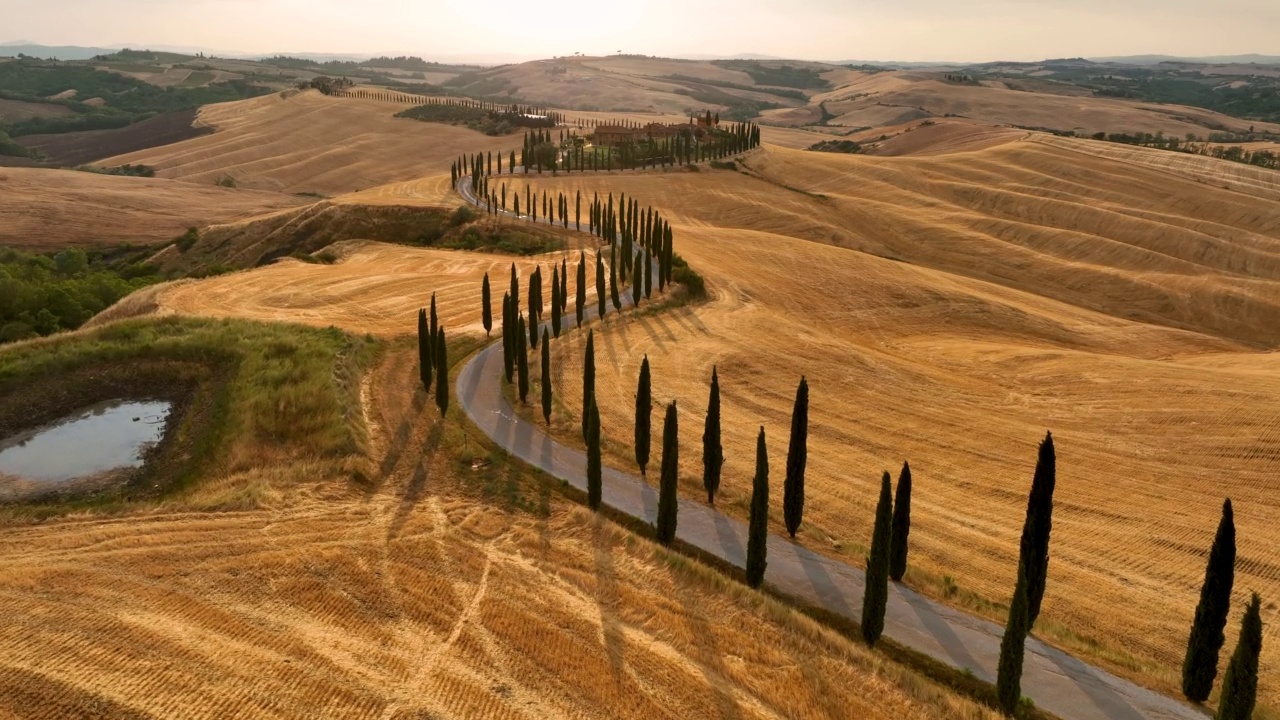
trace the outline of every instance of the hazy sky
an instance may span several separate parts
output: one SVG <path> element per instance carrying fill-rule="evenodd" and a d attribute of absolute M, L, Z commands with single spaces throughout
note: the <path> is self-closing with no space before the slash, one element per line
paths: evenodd
<path fill-rule="evenodd" d="M 0 42 L 18 40 L 60 45 L 194 46 L 232 52 L 408 53 L 435 56 L 610 54 L 617 51 L 666 56 L 749 53 L 822 60 L 1033 60 L 1051 57 L 1144 54 L 1203 55 L 1251 53 L 1280 54 L 1280 0 L 877 0 L 558 0 L 551 2 L 503 0 L 0 0 Z"/>

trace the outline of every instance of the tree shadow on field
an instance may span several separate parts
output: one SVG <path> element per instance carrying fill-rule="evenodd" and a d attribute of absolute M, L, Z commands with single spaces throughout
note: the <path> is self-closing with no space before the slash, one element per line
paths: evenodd
<path fill-rule="evenodd" d="M 602 525 L 607 521 L 597 512 L 593 517 L 593 541 L 595 556 L 597 582 L 595 595 L 599 609 L 604 643 L 614 677 L 615 685 L 620 685 L 622 681 L 624 658 L 624 639 L 614 608 L 620 601 L 616 571 L 609 542 Z"/>
<path fill-rule="evenodd" d="M 1065 677 L 1072 679 L 1073 683 L 1109 718 L 1116 720 L 1141 720 L 1144 716 L 1131 706 L 1124 696 L 1108 685 L 1100 678 L 1094 668 L 1059 650 L 1040 643 L 1041 647 L 1036 649 L 1037 654 L 1043 655 L 1055 665 Z"/>
<path fill-rule="evenodd" d="M 742 718 L 742 710 L 733 694 L 727 690 L 730 680 L 730 674 L 723 660 L 723 655 L 716 641 L 713 629 L 703 610 L 703 606 L 679 580 L 675 578 L 675 599 L 680 603 L 691 632 L 694 648 L 691 656 L 713 693 L 718 717 L 724 720 Z"/>
<path fill-rule="evenodd" d="M 668 315 L 679 325 L 691 334 L 699 334 L 710 335 L 711 333 L 709 329 L 700 319 L 692 308 L 686 307 L 682 307 L 676 309 Z"/>
<path fill-rule="evenodd" d="M 396 539 L 407 520 L 409 515 L 422 497 L 427 477 L 427 465 L 434 458 L 442 436 L 442 424 L 438 422 L 431 427 L 424 445 L 423 452 L 418 461 L 393 519 L 388 528 L 388 541 Z"/>
<path fill-rule="evenodd" d="M 660 336 L 654 330 L 649 321 L 648 317 L 640 317 L 635 319 L 641 327 L 648 334 L 651 341 L 660 349 L 665 350 L 665 344 Z"/>
<path fill-rule="evenodd" d="M 653 322 L 666 337 L 666 339 L 674 342 L 678 340 L 676 336 L 664 321 L 662 314 L 655 314 L 650 316 Z"/>
<path fill-rule="evenodd" d="M 602 333 L 599 337 L 603 342 L 604 348 L 610 368 L 618 369 L 618 359 L 616 346 L 616 342 L 611 333 Z"/>
<path fill-rule="evenodd" d="M 420 416 L 426 404 L 426 393 L 419 389 L 414 395 L 411 405 L 411 411 L 408 415 L 398 426 L 379 468 L 379 480 L 385 480 L 396 467 L 403 455 L 412 434 L 415 419 Z"/>

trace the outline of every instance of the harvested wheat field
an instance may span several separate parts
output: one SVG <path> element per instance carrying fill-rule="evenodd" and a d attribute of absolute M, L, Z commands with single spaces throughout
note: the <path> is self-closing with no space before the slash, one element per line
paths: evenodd
<path fill-rule="evenodd" d="M 75 246 L 110 245 L 122 243 L 149 243 L 170 240 L 190 227 L 228 221 L 254 214 L 301 205 L 304 200 L 275 193 L 238 190 L 209 186 L 202 187 L 165 179 L 113 176 L 66 170 L 0 168 L 0 245 L 35 250 L 44 250 Z"/>
<path fill-rule="evenodd" d="M 330 97 L 315 91 L 288 91 L 247 100 L 204 106 L 196 122 L 216 128 L 213 134 L 158 148 L 150 149 L 99 161 L 103 167 L 137 162 L 155 167 L 159 176 L 210 185 L 226 177 L 233 178 L 239 187 L 294 193 L 342 194 L 449 170 L 450 163 L 463 152 L 519 150 L 522 134 L 493 137 L 462 127 L 393 117 L 410 104 Z"/>
<path fill-rule="evenodd" d="M 330 250 L 341 258 L 334 265 L 314 264 L 286 258 L 265 267 L 202 280 L 174 282 L 135 293 L 104 313 L 103 321 L 144 314 L 230 317 L 299 323 L 319 327 L 336 326 L 348 331 L 387 337 L 415 333 L 418 308 L 427 307 L 435 292 L 440 321 L 451 333 L 483 333 L 480 311 L 482 277 L 490 274 L 495 330 L 501 325 L 502 296 L 508 287 L 512 262 L 525 279 L 537 264 L 544 266 L 545 282 L 550 284 L 552 262 L 560 263 L 561 253 L 528 258 L 450 250 L 438 250 L 358 241 L 341 243 Z M 522 294 L 528 285 L 522 280 Z"/>
<path fill-rule="evenodd" d="M 652 362 L 654 403 L 676 399 L 681 410 L 683 490 L 701 499 L 700 437 L 711 369 L 718 366 L 722 391 L 725 446 L 724 506 L 746 515 L 757 430 L 763 424 L 780 485 L 796 383 L 807 375 L 811 401 L 804 543 L 860 565 L 870 534 L 880 472 L 910 460 L 916 480 L 911 541 L 915 583 L 936 594 L 943 574 L 958 583 L 957 602 L 1008 602 L 1037 443 L 1052 429 L 1058 449 L 1058 477 L 1050 580 L 1039 633 L 1090 659 L 1176 695 L 1177 674 L 1223 496 L 1234 499 L 1240 544 L 1235 596 L 1258 590 L 1267 602 L 1261 700 L 1280 708 L 1280 559 L 1275 555 L 1280 428 L 1280 220 L 1264 201 L 1136 166 L 1016 141 L 987 150 L 925 158 L 868 158 L 767 149 L 748 157 L 746 173 L 649 174 L 544 179 L 538 187 L 622 192 L 653 205 L 674 222 L 677 251 L 705 276 L 712 299 L 671 312 L 611 320 L 596 332 L 597 397 L 616 465 L 630 468 L 635 382 L 643 354 Z M 562 433 L 577 434 L 570 417 L 581 407 L 581 336 L 554 344 Z"/>
<path fill-rule="evenodd" d="M 507 469 L 460 462 L 456 454 L 433 449 L 462 438 L 442 435 L 429 401 L 407 392 L 416 374 L 412 353 L 395 351 L 365 386 L 375 456 L 385 456 L 386 475 L 372 488 L 351 486 L 345 478 L 317 477 L 251 510 L 193 513 L 177 505 L 125 517 L 74 517 L 7 529 L 0 541 L 0 611 L 20 633 L 0 633 L 0 714 L 7 717 L 370 718 L 652 718 L 729 717 L 994 718 L 995 714 L 964 701 L 768 599 L 643 541 Z"/>

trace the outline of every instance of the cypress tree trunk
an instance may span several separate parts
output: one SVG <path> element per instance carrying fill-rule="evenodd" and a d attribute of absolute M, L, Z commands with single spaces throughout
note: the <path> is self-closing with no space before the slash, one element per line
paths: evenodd
<path fill-rule="evenodd" d="M 444 329 L 441 325 L 437 330 L 436 337 L 436 402 L 441 412 L 442 418 L 447 412 L 449 403 L 448 386 L 448 371 L 447 352 Z"/>
<path fill-rule="evenodd" d="M 550 364 L 550 354 L 548 330 L 543 328 L 543 340 L 541 356 L 541 396 L 544 419 L 549 427 L 552 407 L 552 390 Z"/>
<path fill-rule="evenodd" d="M 526 323 L 523 314 L 518 317 L 517 326 L 516 340 L 517 349 L 516 354 L 518 382 L 518 393 L 521 403 L 527 403 L 527 396 L 529 388 L 528 347 L 525 341 L 525 327 Z"/>
<path fill-rule="evenodd" d="M 493 322 L 492 315 L 490 282 L 488 273 L 486 272 L 483 279 L 482 288 L 482 322 L 485 329 L 487 338 L 490 335 Z"/>
<path fill-rule="evenodd" d="M 576 314 L 577 328 L 583 324 L 586 299 L 585 260 L 584 254 L 580 253 L 580 260 L 577 268 L 576 277 Z"/>
<path fill-rule="evenodd" d="M 1054 444 L 1051 433 L 1047 433 L 1039 448 L 1039 454 L 1028 503 L 1027 517 L 1020 545 L 1021 554 L 1020 563 L 1026 573 L 1026 585 L 1028 609 L 1028 632 L 1038 616 L 1046 585 L 1054 489 L 1056 481 L 1056 464 Z"/>
<path fill-rule="evenodd" d="M 912 478 L 909 464 L 905 461 L 899 477 L 895 496 L 890 559 L 890 578 L 896 582 L 900 582 L 906 571 L 908 551 L 908 539 L 910 528 L 910 509 L 912 486 Z"/>
<path fill-rule="evenodd" d="M 1196 608 L 1183 667 L 1182 686 L 1184 696 L 1195 702 L 1204 702 L 1210 695 L 1216 675 L 1220 651 L 1225 642 L 1224 631 L 1228 617 L 1231 593 L 1233 588 L 1236 545 L 1233 511 L 1230 499 L 1226 499 L 1223 504 L 1222 514 L 1213 545 L 1210 552 L 1199 602 Z"/>
<path fill-rule="evenodd" d="M 678 427 L 676 402 L 672 401 L 667 407 L 664 425 L 663 450 L 661 465 L 660 491 L 656 524 L 657 541 L 667 546 L 675 538 L 677 528 L 678 496 Z"/>
<path fill-rule="evenodd" d="M 512 383 L 515 362 L 514 353 L 514 344 L 512 340 L 515 330 L 512 320 L 511 305 L 509 294 L 504 294 L 503 305 L 503 327 L 504 377 L 507 384 Z"/>
<path fill-rule="evenodd" d="M 584 440 L 586 439 L 587 429 L 585 420 L 595 402 L 594 397 L 595 375 L 593 331 L 589 330 L 588 338 L 584 356 L 583 393 Z"/>
<path fill-rule="evenodd" d="M 560 290 L 559 269 L 553 266 L 553 275 L 551 309 L 552 331 L 554 336 L 558 338 L 561 332 L 562 304 L 560 297 Z"/>
<path fill-rule="evenodd" d="M 600 421 L 598 407 L 591 401 L 587 410 L 584 427 L 586 428 L 587 462 L 588 505 L 593 510 L 597 510 L 601 504 L 602 494 L 602 467 L 600 441 Z"/>
<path fill-rule="evenodd" d="M 723 463 L 723 450 L 720 437 L 720 395 L 716 368 L 713 367 L 707 414 L 704 427 L 703 442 L 704 487 L 707 493 L 709 505 L 714 505 L 714 498 L 720 483 L 721 470 Z"/>
<path fill-rule="evenodd" d="M 876 514 L 872 540 L 867 562 L 861 628 L 863 637 L 868 645 L 874 646 L 883 632 L 888 595 L 889 547 L 891 542 L 892 522 L 892 503 L 890 474 L 884 471 Z"/>
<path fill-rule="evenodd" d="M 794 405 L 784 488 L 784 517 L 787 531 L 793 539 L 802 521 L 804 498 L 804 476 L 807 460 L 807 437 L 808 393 L 807 380 L 802 376 L 797 392 Z"/>
<path fill-rule="evenodd" d="M 1262 646 L 1262 622 L 1260 616 L 1260 596 L 1254 592 L 1243 617 L 1238 643 L 1225 673 L 1216 720 L 1250 720 L 1256 703 L 1259 659 Z"/>
<path fill-rule="evenodd" d="M 745 573 L 747 582 L 751 588 L 757 588 L 762 584 L 767 566 L 768 508 L 768 460 L 764 429 L 761 425 L 757 443 L 756 470 L 753 482 Z"/>
<path fill-rule="evenodd" d="M 424 390 L 428 392 L 432 391 L 432 372 L 434 361 L 434 349 L 431 345 L 427 322 L 425 309 L 420 309 L 418 319 L 418 341 L 420 377 Z"/>
<path fill-rule="evenodd" d="M 601 255 L 598 251 L 596 257 L 596 287 L 599 319 L 603 320 L 606 316 L 607 289 L 605 280 L 604 267 Z"/>
<path fill-rule="evenodd" d="M 646 355 L 643 360 L 638 382 L 638 386 L 636 394 L 635 421 L 635 458 L 642 475 L 646 475 L 646 468 L 650 458 L 651 418 L 651 384 L 650 367 Z"/>
<path fill-rule="evenodd" d="M 1017 581 L 1009 615 L 1002 639 L 998 666 L 997 689 L 998 702 L 1007 715 L 1014 716 L 1021 701 L 1021 677 L 1023 670 L 1026 639 L 1030 629 L 1028 609 L 1027 584 L 1024 570 L 1020 565 Z"/>

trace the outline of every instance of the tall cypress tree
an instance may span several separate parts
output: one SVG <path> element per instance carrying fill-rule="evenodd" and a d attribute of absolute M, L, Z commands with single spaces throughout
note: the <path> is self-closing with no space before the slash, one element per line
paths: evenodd
<path fill-rule="evenodd" d="M 720 437 L 720 396 L 717 369 L 713 366 L 707 413 L 704 427 L 703 442 L 703 480 L 709 504 L 714 505 L 714 498 L 720 483 L 721 470 L 723 463 L 723 450 Z"/>
<path fill-rule="evenodd" d="M 449 403 L 448 386 L 448 372 L 447 351 L 444 328 L 440 326 L 437 330 L 436 337 L 436 402 L 441 412 L 442 418 L 447 412 Z"/>
<path fill-rule="evenodd" d="M 560 297 L 560 289 L 559 268 L 553 265 L 553 272 L 552 295 L 551 306 L 552 330 L 554 337 L 559 337 L 561 330 L 561 319 L 563 306 Z"/>
<path fill-rule="evenodd" d="M 431 344 L 431 340 L 428 329 L 425 309 L 420 308 L 418 319 L 418 339 L 420 379 L 425 391 L 430 392 L 432 388 L 432 372 L 434 361 L 434 349 Z"/>
<path fill-rule="evenodd" d="M 483 279 L 482 288 L 482 321 L 487 337 L 490 335 L 493 321 L 492 315 L 490 282 L 488 273 L 486 272 Z"/>
<path fill-rule="evenodd" d="M 593 510 L 597 510 L 601 504 L 602 494 L 602 466 L 600 440 L 600 420 L 598 408 L 593 401 L 589 403 L 584 422 L 587 450 L 587 467 L 588 505 Z"/>
<path fill-rule="evenodd" d="M 1014 593 L 1006 626 L 1002 638 L 998 665 L 997 696 L 1000 706 L 1008 715 L 1013 716 L 1016 712 L 1021 700 L 1021 678 L 1023 670 L 1026 638 L 1030 630 L 1030 622 L 1028 609 L 1027 584 L 1025 568 L 1020 564 Z"/>
<path fill-rule="evenodd" d="M 640 372 L 636 394 L 635 419 L 635 458 L 642 475 L 646 475 L 646 469 L 650 456 L 651 420 L 651 380 L 649 363 L 645 354 Z"/>
<path fill-rule="evenodd" d="M 583 388 L 583 413 L 584 421 L 590 411 L 595 402 L 594 394 L 595 384 L 595 372 L 594 351 L 593 330 L 589 331 L 584 357 Z M 584 422 L 584 436 L 588 430 Z"/>
<path fill-rule="evenodd" d="M 618 276 L 616 256 L 616 250 L 612 250 L 611 256 L 609 284 L 611 300 L 614 307 L 615 311 L 620 311 L 621 305 L 618 287 Z"/>
<path fill-rule="evenodd" d="M 511 307 L 510 295 L 504 292 L 503 307 L 503 329 L 504 371 L 504 377 L 507 384 L 512 383 L 515 363 L 515 354 L 513 338 L 515 333 L 515 327 Z"/>
<path fill-rule="evenodd" d="M 576 278 L 576 315 L 577 327 L 581 327 L 584 320 L 586 297 L 585 258 L 584 254 L 580 252 L 580 260 L 577 267 Z"/>
<path fill-rule="evenodd" d="M 638 307 L 640 303 L 643 286 L 642 276 L 639 273 L 639 268 L 642 261 L 642 251 L 637 250 L 631 276 L 633 307 Z"/>
<path fill-rule="evenodd" d="M 900 582 L 906 572 L 908 551 L 908 539 L 910 528 L 910 509 L 912 486 L 912 478 L 909 465 L 905 460 L 897 484 L 895 497 L 890 560 L 890 578 L 896 582 Z"/>
<path fill-rule="evenodd" d="M 1056 462 L 1054 445 L 1051 433 L 1047 433 L 1039 448 L 1039 454 L 1027 507 L 1027 516 L 1020 544 L 1020 564 L 1025 568 L 1029 626 L 1033 627 L 1038 616 L 1046 585 L 1054 490 L 1056 481 Z"/>
<path fill-rule="evenodd" d="M 784 513 L 785 525 L 790 535 L 793 539 L 802 521 L 804 498 L 804 476 L 807 460 L 808 394 L 807 380 L 802 376 L 797 392 L 794 405 L 784 488 Z"/>
<path fill-rule="evenodd" d="M 511 266 L 510 288 L 509 293 L 511 298 L 512 308 L 512 313 L 513 319 L 519 315 L 519 282 L 514 261 Z"/>
<path fill-rule="evenodd" d="M 598 251 L 596 257 L 596 284 L 598 308 L 598 316 L 602 321 L 606 316 L 607 290 L 605 280 L 604 267 L 601 255 Z"/>
<path fill-rule="evenodd" d="M 1260 616 L 1260 596 L 1255 592 L 1251 597 L 1242 621 L 1238 643 L 1224 675 L 1222 691 L 1216 720 L 1249 720 L 1252 716 L 1256 702 L 1259 660 L 1262 644 L 1262 622 Z"/>
<path fill-rule="evenodd" d="M 757 443 L 756 466 L 750 510 L 747 554 L 745 571 L 747 583 L 753 588 L 758 588 L 763 581 L 767 565 L 768 513 L 768 499 L 769 489 L 768 478 L 769 470 L 764 428 L 761 426 Z"/>
<path fill-rule="evenodd" d="M 1224 500 L 1221 518 L 1209 556 L 1199 602 L 1196 608 L 1183 667 L 1182 687 L 1185 697 L 1195 702 L 1203 702 L 1209 697 L 1216 676 L 1220 650 L 1225 642 L 1224 630 L 1227 622 L 1234 579 L 1234 568 L 1236 557 L 1236 543 L 1232 504 L 1229 498 Z"/>
<path fill-rule="evenodd" d="M 643 279 L 644 277 L 644 297 L 647 299 L 651 297 L 652 285 L 652 261 L 651 252 L 646 248 L 645 253 Z"/>
<path fill-rule="evenodd" d="M 525 340 L 525 332 L 526 322 L 522 312 L 517 319 L 517 331 L 515 340 L 517 348 L 516 353 L 518 384 L 518 393 L 521 403 L 527 403 L 527 394 L 529 389 L 528 346 Z"/>
<path fill-rule="evenodd" d="M 549 427 L 552 407 L 552 385 L 550 365 L 550 353 L 548 331 L 544 326 L 541 359 L 541 396 L 544 419 Z"/>
<path fill-rule="evenodd" d="M 567 308 L 567 258 L 563 257 L 560 270 L 560 309 L 562 316 Z"/>
<path fill-rule="evenodd" d="M 868 645 L 874 646 L 883 632 L 888 596 L 888 583 L 892 519 L 891 475 L 886 471 L 883 475 L 871 545 L 867 561 L 861 628 L 863 637 Z"/>
<path fill-rule="evenodd" d="M 675 538 L 677 527 L 678 499 L 678 430 L 676 402 L 673 400 L 667 407 L 664 425 L 663 444 L 663 455 L 661 461 L 659 502 L 656 523 L 656 536 L 658 541 L 664 545 L 669 544 Z"/>
<path fill-rule="evenodd" d="M 430 308 L 430 334 L 433 347 L 436 340 L 439 326 L 436 305 L 436 293 L 432 293 Z"/>

